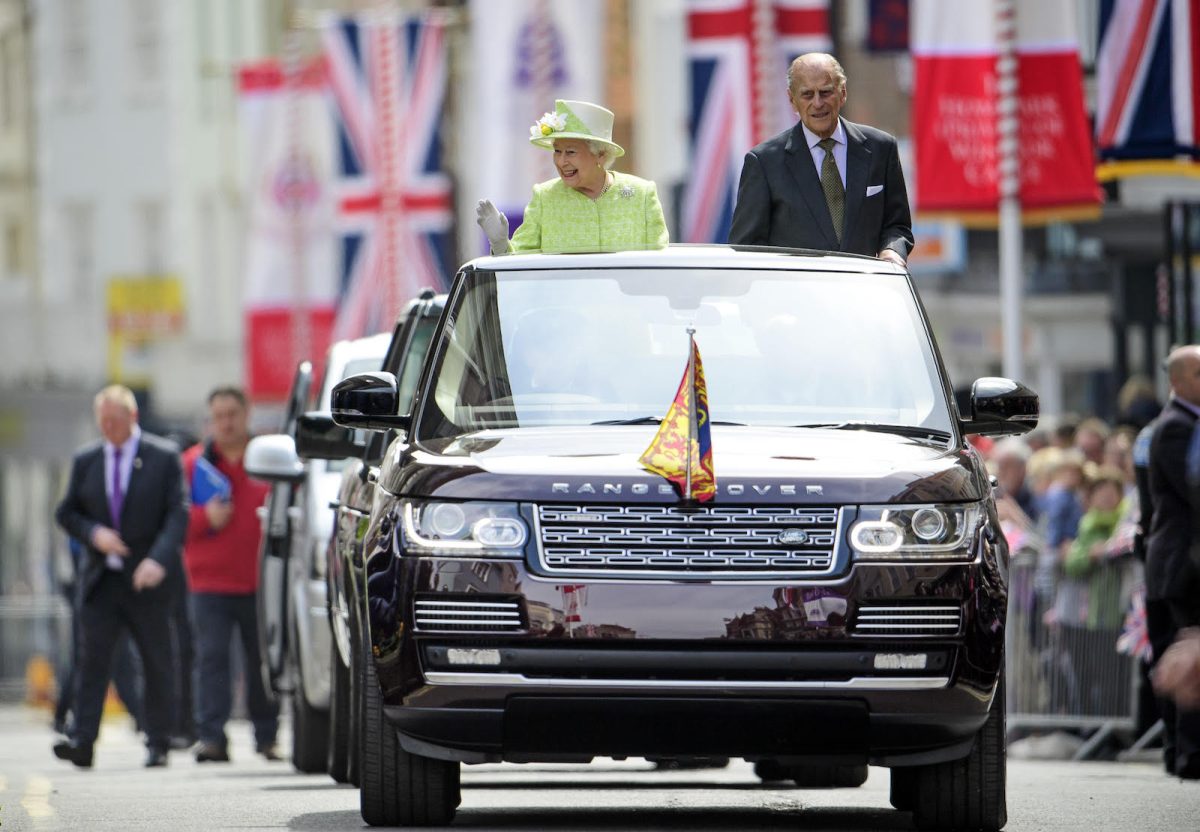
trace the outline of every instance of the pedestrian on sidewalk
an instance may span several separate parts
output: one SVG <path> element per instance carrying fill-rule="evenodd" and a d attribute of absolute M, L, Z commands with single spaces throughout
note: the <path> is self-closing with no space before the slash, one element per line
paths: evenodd
<path fill-rule="evenodd" d="M 256 512 L 268 495 L 269 484 L 248 477 L 242 460 L 249 440 L 249 406 L 243 390 L 229 386 L 215 388 L 208 396 L 209 438 L 187 449 L 182 460 L 188 484 L 195 484 L 197 465 L 215 467 L 229 484 L 227 497 L 215 492 L 204 504 L 193 503 L 184 556 L 188 585 L 195 654 L 194 696 L 196 728 L 200 743 L 196 751 L 197 762 L 226 762 L 230 759 L 225 728 L 232 708 L 231 637 L 236 628 L 242 648 L 247 708 L 254 727 L 257 752 L 269 760 L 280 760 L 276 747 L 278 708 L 265 691 L 257 627 L 256 595 L 259 577 L 260 522 Z"/>
<path fill-rule="evenodd" d="M 130 632 L 142 660 L 145 685 L 143 710 L 147 749 L 146 767 L 166 765 L 170 726 L 172 648 L 168 633 L 169 596 L 162 582 L 179 558 L 188 520 L 178 450 L 174 445 L 139 429 L 137 403 L 131 390 L 115 384 L 102 390 L 94 399 L 94 415 L 104 441 L 85 447 L 74 456 L 66 492 L 56 511 L 56 521 L 69 535 L 86 544 L 79 570 L 79 664 L 74 699 L 75 716 L 69 739 L 54 745 L 55 755 L 82 768 L 90 768 L 111 671 L 114 649 L 123 632 Z"/>

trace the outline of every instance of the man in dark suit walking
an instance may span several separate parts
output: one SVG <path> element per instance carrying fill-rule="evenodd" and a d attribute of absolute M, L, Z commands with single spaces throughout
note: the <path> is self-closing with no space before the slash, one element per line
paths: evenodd
<path fill-rule="evenodd" d="M 910 210 L 895 138 L 880 130 L 841 119 L 840 112 L 847 99 L 846 76 L 840 64 L 829 54 L 811 53 L 797 57 L 788 70 L 788 96 L 800 119 L 794 127 L 751 149 L 744 160 L 730 234 L 730 243 L 818 249 L 878 256 L 903 266 L 913 245 Z"/>
<path fill-rule="evenodd" d="M 136 399 L 128 388 L 113 384 L 95 396 L 94 413 L 104 441 L 85 447 L 74 456 L 65 496 L 56 510 L 56 521 L 70 535 L 86 544 L 80 568 L 79 631 L 81 639 L 75 697 L 75 719 L 70 740 L 54 745 L 55 755 L 82 768 L 91 767 L 115 646 L 122 631 L 129 630 L 141 656 L 145 680 L 144 717 L 148 750 L 146 767 L 165 766 L 169 747 L 172 661 L 168 619 L 170 598 L 163 582 L 169 571 L 178 567 L 189 516 L 177 447 L 138 428 Z"/>
<path fill-rule="evenodd" d="M 1200 625 L 1200 572 L 1191 557 L 1195 522 L 1192 512 L 1187 471 L 1187 452 L 1200 415 L 1200 346 L 1190 345 L 1173 349 L 1166 362 L 1173 396 L 1156 421 L 1149 453 L 1149 489 L 1153 512 L 1146 547 L 1147 625 L 1156 661 L 1160 659 L 1182 628 Z M 1185 779 L 1200 779 L 1200 712 L 1177 709 L 1171 701 L 1164 699 L 1159 702 L 1164 724 L 1164 761 L 1167 771 Z"/>

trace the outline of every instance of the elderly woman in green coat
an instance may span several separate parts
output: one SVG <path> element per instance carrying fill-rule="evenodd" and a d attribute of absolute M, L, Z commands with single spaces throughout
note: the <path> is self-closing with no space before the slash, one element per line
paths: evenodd
<path fill-rule="evenodd" d="M 668 245 L 668 233 L 654 182 L 611 170 L 612 162 L 625 151 L 611 139 L 613 112 L 588 102 L 556 100 L 554 113 L 547 113 L 531 127 L 531 144 L 552 150 L 558 178 L 535 185 L 521 225 L 508 240 L 508 219 L 487 199 L 477 204 L 477 220 L 488 236 L 493 254 L 515 251 L 570 251 L 650 248 Z"/>

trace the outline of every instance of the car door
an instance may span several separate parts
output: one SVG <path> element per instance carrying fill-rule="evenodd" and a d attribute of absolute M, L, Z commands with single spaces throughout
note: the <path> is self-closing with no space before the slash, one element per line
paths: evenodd
<path fill-rule="evenodd" d="M 265 680 L 271 690 L 282 691 L 290 686 L 285 676 L 288 651 L 288 560 L 291 547 L 292 508 L 298 486 L 292 483 L 276 482 L 272 486 L 265 504 L 259 511 L 263 522 L 260 550 L 260 578 L 257 596 L 258 629 Z M 313 381 L 313 368 L 310 361 L 302 361 L 297 366 L 285 408 L 280 433 L 294 434 L 296 420 L 308 407 Z"/>

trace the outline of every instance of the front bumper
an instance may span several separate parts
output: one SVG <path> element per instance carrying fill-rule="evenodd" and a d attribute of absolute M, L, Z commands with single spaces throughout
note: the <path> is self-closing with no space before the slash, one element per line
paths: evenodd
<path fill-rule="evenodd" d="M 399 729 L 403 745 L 415 754 L 467 762 L 582 760 L 595 756 L 709 755 L 917 765 L 964 756 L 984 722 L 1002 666 L 1006 588 L 987 557 L 970 564 L 855 564 L 842 578 L 823 582 L 600 581 L 558 585 L 528 571 L 519 561 L 393 557 L 388 576 L 376 572 L 368 587 L 373 649 L 387 715 Z M 867 624 L 893 607 L 901 624 Z M 954 610 L 953 624 L 921 625 L 923 620 L 948 620 L 946 610 Z M 464 609 L 511 611 L 472 616 Z"/>

